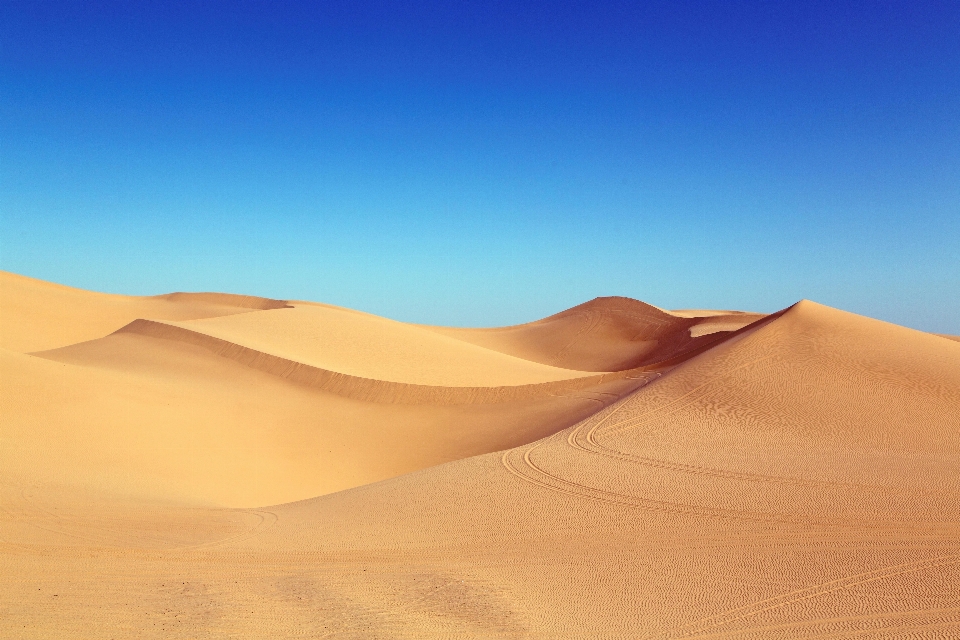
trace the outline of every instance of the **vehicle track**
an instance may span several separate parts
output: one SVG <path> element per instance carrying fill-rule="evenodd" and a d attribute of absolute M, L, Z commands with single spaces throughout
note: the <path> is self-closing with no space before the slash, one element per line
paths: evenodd
<path fill-rule="evenodd" d="M 659 417 L 665 417 L 695 403 L 705 395 L 704 389 L 720 385 L 740 370 L 752 367 L 761 362 L 774 359 L 776 357 L 771 354 L 753 359 L 708 380 L 670 401 L 619 421 L 608 423 L 608 419 L 625 408 L 626 404 L 618 407 L 604 418 L 591 433 L 596 433 L 602 426 L 604 435 L 612 435 L 636 428 L 644 423 L 644 419 L 655 414 Z"/>
<path fill-rule="evenodd" d="M 778 609 L 800 602 L 853 587 L 902 575 L 952 565 L 960 564 L 960 554 L 949 554 L 927 559 L 887 566 L 871 571 L 846 576 L 732 609 L 692 622 L 664 634 L 651 636 L 650 640 L 665 640 L 685 638 L 727 637 L 723 635 L 710 635 L 703 632 L 773 610 Z"/>
<path fill-rule="evenodd" d="M 824 480 L 809 479 L 734 471 L 717 468 L 678 462 L 638 455 L 617 450 L 599 443 L 596 438 L 597 426 L 581 423 L 570 432 L 567 439 L 569 446 L 580 451 L 614 459 L 636 463 L 641 466 L 668 470 L 687 474 L 745 481 L 809 487 L 857 489 L 884 492 L 890 492 L 890 488 L 885 486 Z"/>
<path fill-rule="evenodd" d="M 586 311 L 582 314 L 587 316 L 587 320 L 570 339 L 567 343 L 558 350 L 552 357 L 553 362 L 560 362 L 564 356 L 566 356 L 576 343 L 580 341 L 585 336 L 593 332 L 602 322 L 604 315 L 602 312 L 596 312 Z"/>
<path fill-rule="evenodd" d="M 518 478 L 552 491 L 581 497 L 608 504 L 632 507 L 649 511 L 735 520 L 789 524 L 807 527 L 850 528 L 862 531 L 880 531 L 891 532 L 918 529 L 928 532 L 938 531 L 945 535 L 954 535 L 960 528 L 960 523 L 950 522 L 876 521 L 865 523 L 860 519 L 836 518 L 806 518 L 799 515 L 738 509 L 712 508 L 620 493 L 587 485 L 550 473 L 533 460 L 533 453 L 539 448 L 560 439 L 567 440 L 570 436 L 563 437 L 563 431 L 526 446 L 505 451 L 501 456 L 501 463 L 507 470 Z"/>
<path fill-rule="evenodd" d="M 541 440 L 535 445 L 526 449 L 522 454 L 522 464 L 540 476 L 534 477 L 523 471 L 521 466 L 511 460 L 517 449 L 505 451 L 501 458 L 501 462 L 506 469 L 514 475 L 528 482 L 556 492 L 581 497 L 608 504 L 630 507 L 655 512 L 760 522 L 830 526 L 838 526 L 839 523 L 827 521 L 810 521 L 781 516 L 777 514 L 724 509 L 713 509 L 687 504 L 634 496 L 596 488 L 551 474 L 532 461 L 531 455 L 535 448 L 548 440 Z"/>

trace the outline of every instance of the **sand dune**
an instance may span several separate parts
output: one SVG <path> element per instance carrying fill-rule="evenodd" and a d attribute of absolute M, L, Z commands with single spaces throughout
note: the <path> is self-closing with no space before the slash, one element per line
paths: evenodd
<path fill-rule="evenodd" d="M 732 314 L 728 312 L 703 312 L 703 317 L 678 315 L 629 298 L 609 297 L 598 298 L 536 322 L 504 328 L 470 329 L 431 327 L 433 331 L 488 348 L 529 360 L 554 366 L 587 371 L 619 371 L 651 364 L 669 357 L 674 353 L 699 346 L 698 338 L 713 333 L 736 330 L 762 318 L 762 314 Z"/>
<path fill-rule="evenodd" d="M 928 335 L 805 302 L 772 321 L 694 358 L 613 406 L 556 435 L 516 449 L 450 464 L 372 487 L 272 509 L 278 523 L 245 545 L 267 555 L 295 543 L 331 557 L 339 551 L 374 573 L 379 589 L 357 584 L 349 593 L 364 604 L 365 623 L 393 630 L 423 625 L 435 634 L 683 638 L 958 637 L 960 623 L 960 348 Z M 490 496 L 466 512 L 455 507 L 477 495 Z M 426 595 L 421 580 L 438 586 L 436 596 Z M 394 552 L 386 562 L 372 562 L 386 548 Z M 449 506 L 418 513 L 418 504 Z M 300 574 L 326 580 L 327 571 Z M 350 622 L 338 620 L 339 628 L 349 635 Z M 403 605 L 419 598 L 425 603 L 413 608 Z"/>
<path fill-rule="evenodd" d="M 190 343 L 122 331 L 106 338 L 35 356 L 0 351 L 6 440 L 15 444 L 0 452 L 4 470 L 32 481 L 83 485 L 119 493 L 232 506 L 250 506 L 294 500 L 360 485 L 462 457 L 493 451 L 536 439 L 573 423 L 642 383 L 642 377 L 609 381 L 593 380 L 582 388 L 534 390 L 508 397 L 493 388 L 475 390 L 426 386 L 423 398 L 411 397 L 409 386 L 362 379 L 343 379 L 326 390 L 252 367 Z M 442 398 L 449 391 L 489 391 L 485 398 Z M 369 399 L 378 392 L 387 402 Z"/>
<path fill-rule="evenodd" d="M 57 286 L 12 276 L 5 300 L 13 310 L 42 303 L 32 323 L 20 323 L 18 338 L 24 345 L 48 340 L 65 313 L 84 320 L 88 332 L 99 326 L 109 334 L 69 346 L 26 354 L 0 350 L 5 441 L 12 443 L 0 452 L 4 473 L 22 483 L 52 483 L 147 498 L 232 506 L 251 506 L 295 500 L 362 485 L 437 464 L 528 442 L 562 429 L 638 387 L 657 372 L 644 370 L 601 374 L 560 369 L 510 356 L 405 324 L 334 307 L 218 294 L 174 294 L 145 299 L 119 297 L 103 310 L 103 294 L 65 290 L 74 298 L 73 307 L 49 303 L 50 292 L 61 293 Z M 198 311 L 232 314 L 202 321 L 136 320 L 109 333 L 128 314 L 143 310 L 160 317 Z M 242 322 L 216 323 L 231 318 Z"/>
<path fill-rule="evenodd" d="M 465 342 L 426 329 L 331 306 L 201 294 L 177 294 L 158 298 L 207 304 L 232 302 L 247 312 L 182 322 L 138 319 L 101 338 L 30 354 L 3 353 L 4 396 L 14 443 L 5 467 L 23 478 L 148 497 L 240 507 L 291 501 L 362 485 L 437 464 L 530 442 L 575 423 L 694 354 L 697 344 L 688 341 L 667 360 L 649 367 L 602 374 L 551 367 Z"/>
<path fill-rule="evenodd" d="M 132 319 L 113 327 L 98 317 L 101 294 L 91 294 L 91 307 L 70 312 L 87 323 L 82 343 L 32 355 L 1 349 L 0 571 L 0 633 L 3 637 L 666 638 L 960 638 L 960 343 L 803 301 L 772 316 L 693 310 L 667 312 L 626 298 L 599 299 L 535 323 L 498 329 L 415 327 L 332 307 L 300 303 L 199 320 L 163 317 Z M 67 336 L 20 322 L 19 345 Z M 123 315 L 107 305 L 111 322 Z"/>
<path fill-rule="evenodd" d="M 286 359 L 353 376 L 405 383 L 440 386 L 491 386 L 520 385 L 582 377 L 585 372 L 544 365 L 484 348 L 411 325 L 353 311 L 325 305 L 294 303 L 293 308 L 176 323 L 181 327 Z"/>
<path fill-rule="evenodd" d="M 254 297 L 224 294 L 204 294 L 178 293 L 148 297 L 125 296 L 90 292 L 0 271 L 0 348 L 23 353 L 51 349 L 101 337 L 138 318 L 148 318 L 168 320 L 184 320 L 236 314 L 256 309 L 270 309 L 284 306 L 285 302 Z"/>

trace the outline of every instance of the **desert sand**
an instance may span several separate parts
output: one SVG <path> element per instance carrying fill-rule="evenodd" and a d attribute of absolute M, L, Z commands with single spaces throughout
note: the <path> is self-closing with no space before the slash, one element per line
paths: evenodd
<path fill-rule="evenodd" d="M 87 292 L 0 271 L 0 638 L 960 638 L 960 342 L 803 301 L 772 315 L 717 310 L 665 310 L 628 298 L 600 298 L 532 323 L 486 330 L 411 325 L 325 304 L 210 293 L 134 297 Z"/>

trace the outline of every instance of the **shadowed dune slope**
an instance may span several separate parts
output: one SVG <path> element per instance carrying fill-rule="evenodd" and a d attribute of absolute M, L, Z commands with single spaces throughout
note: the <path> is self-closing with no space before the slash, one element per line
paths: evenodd
<path fill-rule="evenodd" d="M 129 296 L 99 293 L 72 288 L 7 272 L 0 271 L 0 348 L 23 353 L 51 349 L 104 336 L 138 318 L 151 318 L 161 320 L 184 320 L 241 313 L 255 309 L 265 309 L 285 306 L 285 302 L 249 296 L 179 293 L 148 297 Z"/>
<path fill-rule="evenodd" d="M 242 510 L 205 509 L 141 502 L 90 498 L 50 481 L 15 490 L 3 483 L 5 514 L 0 522 L 0 561 L 11 580 L 0 581 L 0 628 L 35 638 L 55 633 L 96 638 L 164 635 L 181 637 L 498 638 L 957 638 L 960 630 L 960 345 L 954 342 L 803 301 L 685 361 L 605 408 L 560 431 L 497 453 L 475 456 L 334 494 L 283 505 Z M 260 376 L 241 393 L 282 381 L 227 359 L 204 357 L 204 363 Z M 199 358 L 180 342 L 120 333 L 110 339 L 157 343 L 157 359 L 174 359 L 169 344 Z M 122 374 L 161 378 L 165 366 L 152 361 L 133 364 L 125 355 Z M 14 361 L 69 370 L 69 365 L 11 353 Z M 226 369 L 200 371 L 197 379 L 227 381 Z M 265 430 L 275 435 L 299 423 L 301 415 Z M 439 432 L 412 436 L 422 446 Z M 247 473 L 263 473 L 255 464 L 252 452 Z M 273 398 L 280 387 L 267 386 L 263 395 Z M 157 447 L 180 448 L 157 437 Z M 60 393 L 80 383 L 58 384 Z"/>
<path fill-rule="evenodd" d="M 733 331 L 762 318 L 762 314 L 738 314 L 727 312 L 703 312 L 704 316 L 683 317 L 630 298 L 604 296 L 535 322 L 503 328 L 471 329 L 428 327 L 433 331 L 488 348 L 552 366 L 589 371 L 620 371 L 643 366 L 665 359 L 678 352 L 694 348 L 709 334 Z"/>

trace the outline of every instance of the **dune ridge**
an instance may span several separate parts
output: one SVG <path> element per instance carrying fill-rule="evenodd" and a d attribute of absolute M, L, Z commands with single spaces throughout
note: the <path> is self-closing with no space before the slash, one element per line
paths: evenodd
<path fill-rule="evenodd" d="M 567 380 L 522 385 L 486 387 L 430 386 L 364 378 L 328 370 L 276 356 L 209 335 L 166 323 L 140 319 L 120 329 L 118 333 L 134 333 L 183 342 L 209 350 L 217 355 L 296 383 L 342 396 L 376 403 L 420 404 L 424 403 L 445 404 L 472 404 L 506 402 L 568 391 L 576 391 L 605 383 L 638 377 L 646 371 L 638 370 L 580 377 Z"/>
<path fill-rule="evenodd" d="M 453 387 L 410 384 L 363 378 L 327 370 L 259 351 L 203 333 L 175 325 L 151 320 L 139 319 L 114 332 L 136 334 L 191 344 L 244 365 L 299 384 L 345 397 L 380 403 L 417 404 L 423 403 L 446 404 L 472 404 L 506 402 L 559 393 L 584 390 L 607 383 L 649 379 L 650 374 L 675 365 L 728 337 L 724 336 L 709 343 L 699 344 L 688 350 L 673 354 L 663 360 L 633 369 L 556 381 L 523 385 L 484 387 Z M 56 360 L 61 349 L 50 352 L 39 352 L 32 355 Z"/>
<path fill-rule="evenodd" d="M 553 381 L 582 377 L 585 372 L 542 364 L 488 349 L 401 322 L 331 306 L 293 303 L 293 308 L 272 310 L 174 323 L 182 327 L 290 360 L 349 375 L 395 382 L 447 387 L 507 386 Z"/>
<path fill-rule="evenodd" d="M 429 466 L 530 441 L 566 427 L 649 380 L 640 377 L 600 384 L 579 390 L 473 404 L 414 403 L 405 404 L 369 402 L 298 384 L 187 343 L 122 332 L 83 346 L 58 360 L 0 351 L 0 403 L 4 417 L 0 431 L 6 446 L 0 448 L 0 480 L 12 474 L 29 485 L 54 484 L 185 503 L 245 507 L 289 501 L 351 488 Z"/>

